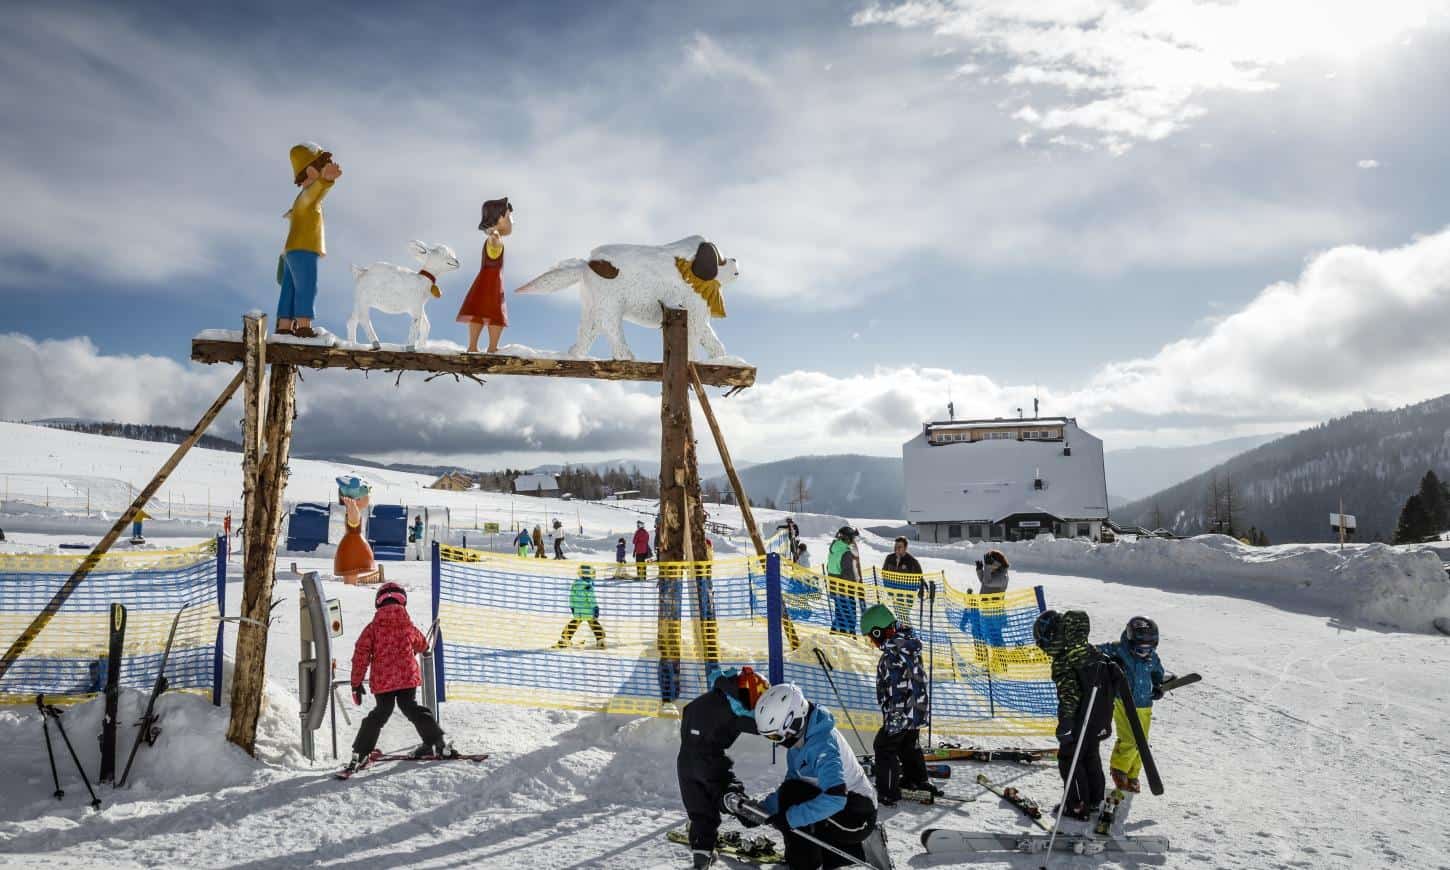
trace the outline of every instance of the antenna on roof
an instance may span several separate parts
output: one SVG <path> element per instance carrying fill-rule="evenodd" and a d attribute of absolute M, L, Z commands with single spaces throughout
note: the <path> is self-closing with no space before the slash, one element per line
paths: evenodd
<path fill-rule="evenodd" d="M 1033 404 L 1034 410 L 1034 419 L 1037 419 L 1039 416 L 1039 400 L 1037 396 L 1034 396 Z"/>
<path fill-rule="evenodd" d="M 954 403 L 952 400 L 952 395 L 950 385 L 948 387 L 948 396 L 949 400 L 947 408 L 950 422 L 955 420 Z"/>
<path fill-rule="evenodd" d="M 1018 407 L 1017 410 L 1019 416 L 1019 420 L 1023 419 L 1024 416 L 1022 407 Z"/>

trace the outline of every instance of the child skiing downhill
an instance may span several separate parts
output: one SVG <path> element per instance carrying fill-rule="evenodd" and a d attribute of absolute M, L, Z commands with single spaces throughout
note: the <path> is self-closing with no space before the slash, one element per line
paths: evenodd
<path fill-rule="evenodd" d="M 594 587 L 594 573 L 591 565 L 581 565 L 570 590 L 570 608 L 572 617 L 565 627 L 558 642 L 554 643 L 554 648 L 561 649 L 571 646 L 573 637 L 583 622 L 587 621 L 596 641 L 596 649 L 605 648 L 605 632 L 599 620 L 600 611 Z"/>
<path fill-rule="evenodd" d="M 396 706 L 415 727 L 422 743 L 414 752 L 416 757 L 452 755 L 454 750 L 445 742 L 444 734 L 429 710 L 416 702 L 416 692 L 422 681 L 416 654 L 428 652 L 428 641 L 411 620 L 406 610 L 407 592 L 401 585 L 391 582 L 382 584 L 375 596 L 376 615 L 359 636 L 355 645 L 351 671 L 351 686 L 354 703 L 360 705 L 364 692 L 363 681 L 371 671 L 370 686 L 378 705 L 364 719 L 355 738 L 347 773 L 355 772 L 374 750 L 380 733 Z"/>
<path fill-rule="evenodd" d="M 1058 764 L 1065 786 L 1065 798 L 1058 811 L 1067 817 L 1087 821 L 1102 802 L 1106 790 L 1099 745 L 1111 732 L 1111 710 L 1121 672 L 1103 653 L 1089 643 L 1090 620 L 1087 612 L 1075 610 L 1061 614 L 1048 609 L 1040 614 L 1033 627 L 1036 643 L 1052 660 L 1051 672 L 1058 696 Z"/>
<path fill-rule="evenodd" d="M 903 788 L 941 795 L 941 791 L 929 782 L 927 770 L 919 743 L 919 732 L 930 720 L 929 685 L 921 659 L 922 645 L 909 627 L 899 626 L 895 615 L 886 605 L 876 604 L 869 607 L 861 619 L 861 630 L 882 653 L 878 664 L 876 693 L 883 715 L 883 723 L 873 742 L 877 793 L 882 806 L 894 806 L 900 799 Z"/>
<path fill-rule="evenodd" d="M 677 772 L 681 796 L 689 818 L 689 840 L 695 869 L 709 867 L 713 861 L 721 819 L 721 801 L 726 793 L 744 794 L 744 786 L 733 773 L 733 762 L 726 753 L 740 734 L 757 734 L 753 710 L 761 695 L 769 688 L 768 683 L 749 667 L 712 672 L 711 690 L 686 704 L 681 716 L 680 747 L 677 759 Z"/>
<path fill-rule="evenodd" d="M 787 776 L 778 789 L 758 803 L 736 793 L 727 793 L 723 801 L 725 809 L 738 817 L 748 827 L 768 823 L 784 833 L 786 862 L 792 870 L 810 870 L 848 866 L 848 860 L 793 832 L 797 830 L 859 859 L 866 860 L 865 844 L 876 830 L 876 793 L 844 737 L 836 729 L 833 717 L 827 710 L 807 701 L 798 686 L 782 682 L 764 693 L 755 709 L 756 726 L 762 737 L 787 748 Z"/>
<path fill-rule="evenodd" d="M 1148 617 L 1136 616 L 1129 620 L 1118 641 L 1099 645 L 1099 650 L 1119 663 L 1130 686 L 1142 732 L 1147 737 L 1151 725 L 1153 701 L 1162 697 L 1160 686 L 1165 680 L 1165 672 L 1156 650 L 1159 640 L 1158 626 Z M 1141 754 L 1132 733 L 1123 703 L 1116 701 L 1113 716 L 1117 737 L 1110 756 L 1110 772 L 1115 788 L 1138 794 L 1141 789 L 1138 777 L 1142 770 Z"/>

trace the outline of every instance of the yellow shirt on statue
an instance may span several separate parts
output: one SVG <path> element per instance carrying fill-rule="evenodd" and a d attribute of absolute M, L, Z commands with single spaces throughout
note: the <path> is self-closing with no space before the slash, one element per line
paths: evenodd
<path fill-rule="evenodd" d="M 322 209 L 322 200 L 335 182 L 319 179 L 299 192 L 292 208 L 287 214 L 290 220 L 290 227 L 283 251 L 303 250 L 315 252 L 320 256 L 325 256 L 324 231 Z"/>

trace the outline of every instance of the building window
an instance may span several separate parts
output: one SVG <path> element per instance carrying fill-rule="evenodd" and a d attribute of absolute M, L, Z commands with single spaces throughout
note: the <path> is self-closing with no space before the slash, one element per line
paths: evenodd
<path fill-rule="evenodd" d="M 1091 535 L 1090 524 L 1086 523 L 1077 523 L 1077 537 L 1088 537 Z"/>
<path fill-rule="evenodd" d="M 991 540 L 1000 541 L 1005 539 L 1006 535 L 1006 528 L 1004 524 L 993 524 L 990 528 L 990 536 Z"/>
<path fill-rule="evenodd" d="M 948 543 L 951 543 L 961 539 L 962 526 L 959 524 L 952 524 L 948 526 Z"/>
<path fill-rule="evenodd" d="M 973 540 L 981 540 L 985 537 L 983 524 L 970 524 L 968 527 L 968 537 Z"/>

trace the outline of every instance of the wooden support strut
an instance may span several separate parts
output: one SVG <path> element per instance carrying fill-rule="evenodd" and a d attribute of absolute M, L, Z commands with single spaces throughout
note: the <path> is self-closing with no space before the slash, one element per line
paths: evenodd
<path fill-rule="evenodd" d="M 264 317 L 249 317 L 244 321 L 248 350 L 243 369 L 248 387 L 246 415 L 244 419 L 243 468 L 245 501 L 244 514 L 244 580 L 231 699 L 231 715 L 226 739 L 254 755 L 256 731 L 265 683 L 265 661 L 275 573 L 275 552 L 283 518 L 282 497 L 287 480 L 292 428 L 295 415 L 296 367 L 280 363 L 272 364 L 265 415 L 261 414 L 261 373 L 267 354 Z"/>
<path fill-rule="evenodd" d="M 734 465 L 723 435 L 695 366 L 692 362 L 690 366 L 690 375 L 693 388 L 712 434 L 719 454 L 736 497 L 747 530 L 759 556 L 766 556 L 766 549 L 754 517 L 750 502 Z M 790 555 L 794 560 L 795 554 Z"/>
<path fill-rule="evenodd" d="M 177 448 L 156 474 L 70 576 L 31 623 L 11 645 L 0 659 L 0 680 L 64 605 L 74 591 L 100 562 L 135 514 L 153 497 L 188 452 L 194 446 L 243 382 L 242 372 L 238 373 L 202 416 L 187 438 Z"/>

